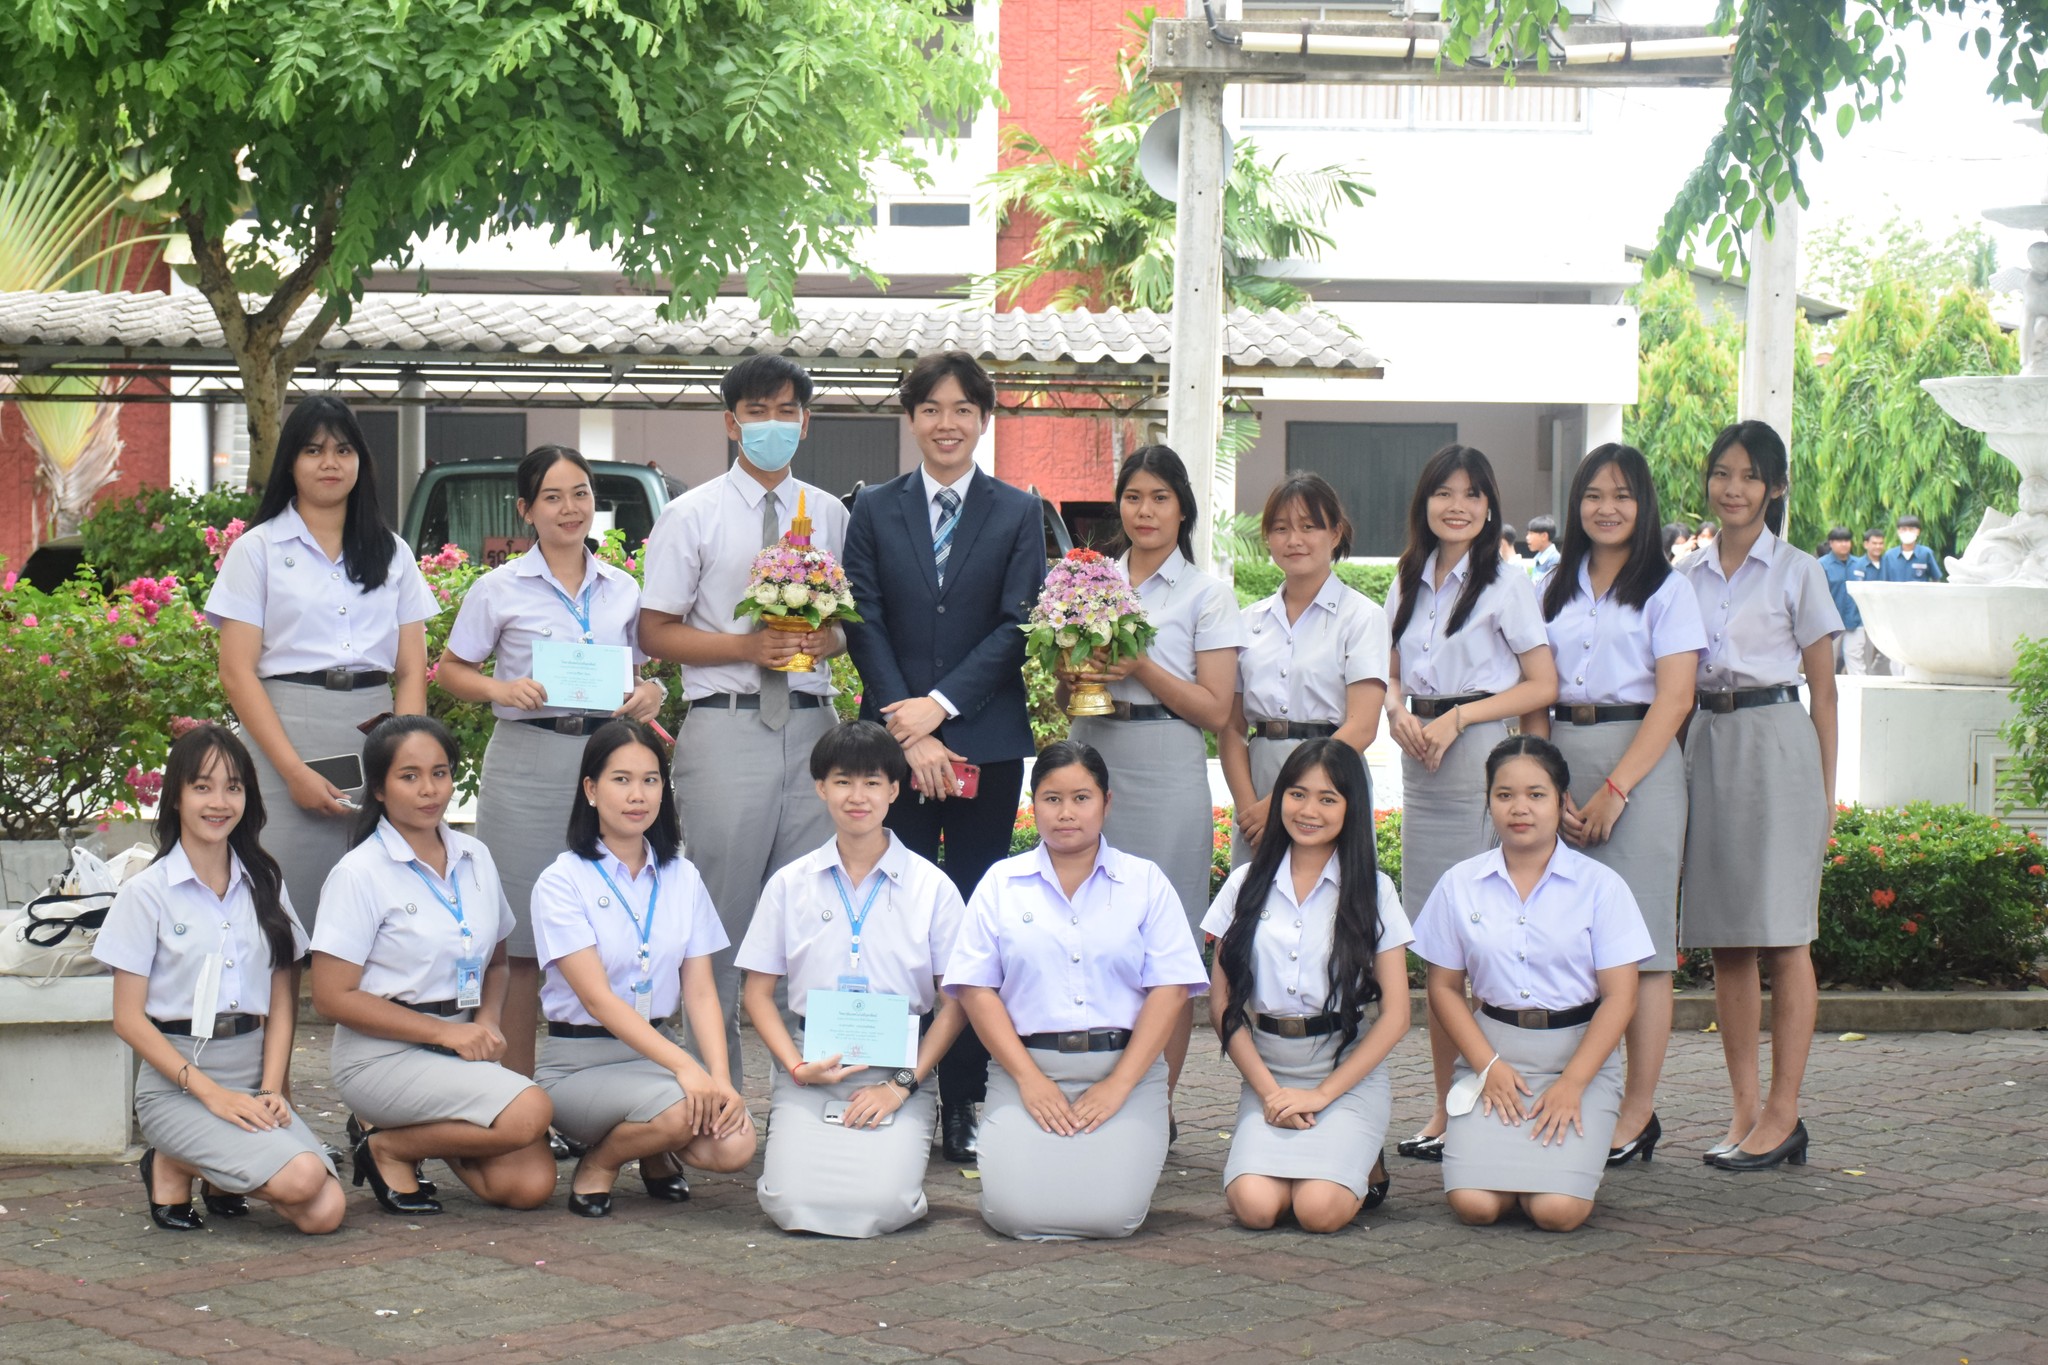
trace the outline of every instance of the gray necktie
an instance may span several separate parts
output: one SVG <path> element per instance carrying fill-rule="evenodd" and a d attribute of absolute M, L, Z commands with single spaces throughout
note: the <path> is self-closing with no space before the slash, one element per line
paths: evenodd
<path fill-rule="evenodd" d="M 761 678 L 759 691 L 761 720 L 772 731 L 781 731 L 789 719 L 789 674 L 765 668 L 760 670 Z M 775 544 L 780 538 L 778 501 L 775 492 L 766 492 L 763 499 L 761 535 L 763 548 Z"/>

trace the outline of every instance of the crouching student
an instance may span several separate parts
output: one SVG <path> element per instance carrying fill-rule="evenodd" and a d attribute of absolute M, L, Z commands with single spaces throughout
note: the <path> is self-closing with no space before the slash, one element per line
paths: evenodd
<path fill-rule="evenodd" d="M 352 846 L 326 879 L 312 943 L 314 1003 L 335 1024 L 331 1068 L 335 1087 L 348 1108 L 354 1184 L 368 1183 L 386 1212 L 408 1216 L 438 1214 L 442 1206 L 416 1170 L 426 1158 L 441 1158 L 480 1199 L 502 1207 L 535 1208 L 552 1196 L 556 1171 L 546 1138 L 552 1108 L 534 1082 L 500 1064 L 507 1049 L 500 1022 L 508 981 L 505 944 L 514 920 L 490 855 L 482 842 L 450 830 L 442 819 L 453 792 L 458 746 L 440 722 L 422 715 L 388 717 L 371 732 L 364 751 L 365 795 Z"/>
<path fill-rule="evenodd" d="M 757 1191 L 763 1211 L 782 1229 L 861 1239 L 888 1233 L 921 1219 L 928 1210 L 924 1181 L 937 1116 L 934 1096 L 923 1086 L 963 1027 L 961 1006 L 937 989 L 964 913 L 959 893 L 937 866 L 915 854 L 883 822 L 910 771 L 901 746 L 878 722 L 856 720 L 826 732 L 809 758 L 812 777 L 837 834 L 833 840 L 776 872 L 767 885 L 735 961 L 745 973 L 742 1001 L 754 1028 L 775 1061 L 768 1143 Z M 807 1062 L 803 1040 L 792 1036 L 774 999 L 778 982 L 786 976 L 789 1008 L 802 1021 L 833 991 L 900 997 L 905 1035 L 917 1016 L 932 1015 L 910 1066 L 869 1067 L 839 1053 Z"/>
<path fill-rule="evenodd" d="M 1486 758 L 1488 801 L 1500 847 L 1450 867 L 1433 890 L 1416 924 L 1416 952 L 1429 963 L 1429 1001 L 1459 1055 L 1446 1101 L 1449 1116 L 1443 1155 L 1445 1190 L 1454 1213 L 1467 1224 L 1491 1224 L 1518 1207 L 1542 1230 L 1571 1231 L 1591 1215 L 1623 1095 L 1618 1046 L 1636 1006 L 1639 966 L 1656 948 L 1624 879 L 1563 843 L 1558 834 L 1571 777 L 1561 753 L 1546 740 L 1521 734 L 1498 743 Z M 1465 1001 L 1468 974 L 1478 1017 Z"/>
<path fill-rule="evenodd" d="M 979 1148 L 982 1217 L 998 1233 L 1025 1240 L 1127 1237 L 1143 1223 L 1167 1153 L 1169 1132 L 1166 1048 L 1190 996 L 1206 992 L 1207 983 L 1182 901 L 1159 866 L 1111 847 L 1101 835 L 1110 800 L 1110 774 L 1100 754 L 1086 744 L 1062 740 L 1037 755 L 1031 789 L 1040 846 L 992 866 L 973 895 L 944 980 L 1002 1071 L 992 1077 Z"/>
<path fill-rule="evenodd" d="M 114 970 L 114 1030 L 143 1060 L 135 1088 L 136 1119 L 149 1146 L 140 1165 L 150 1216 L 157 1227 L 185 1232 L 205 1225 L 190 1203 L 192 1181 L 202 1178 L 204 1205 L 218 1217 L 246 1216 L 248 1195 L 266 1201 L 303 1233 L 327 1233 L 340 1226 L 346 1202 L 332 1166 L 286 1097 L 296 1002 L 291 969 L 307 946 L 278 865 L 258 841 L 266 816 L 249 750 L 226 728 L 206 723 L 187 732 L 170 747 L 156 827 L 158 851 L 152 863 L 120 889 L 93 947 L 94 956 Z"/>
<path fill-rule="evenodd" d="M 553 1103 L 555 1128 L 586 1148 L 572 1179 L 568 1208 L 582 1217 L 607 1217 L 620 1168 L 636 1158 L 649 1196 L 676 1203 L 688 1197 L 685 1164 L 721 1173 L 741 1170 L 753 1157 L 757 1139 L 743 1102 L 732 1082 L 711 957 L 729 943 L 696 867 L 681 855 L 677 806 L 663 749 L 651 728 L 639 720 L 613 720 L 586 742 L 568 824 L 569 846 L 536 879 L 533 898 L 535 941 L 544 973 L 541 995 L 548 1037 L 535 1074 Z M 667 1025 L 681 1003 L 703 1061 L 678 1045 Z"/>
<path fill-rule="evenodd" d="M 1294 748 L 1277 773 L 1255 856 L 1225 882 L 1201 927 L 1221 940 L 1211 978 L 1211 1009 L 1217 1035 L 1244 1079 L 1225 1175 L 1226 1197 L 1234 1217 L 1247 1228 L 1270 1228 L 1289 1211 L 1305 1232 L 1335 1232 L 1386 1199 L 1389 1183 L 1382 1155 L 1392 1100 L 1383 1062 L 1410 1025 L 1405 946 L 1413 937 L 1392 883 L 1376 866 L 1372 802 L 1368 774 L 1356 750 L 1334 738 L 1313 738 Z M 1377 1004 L 1377 1018 L 1362 1030 L 1364 1010 Z"/>

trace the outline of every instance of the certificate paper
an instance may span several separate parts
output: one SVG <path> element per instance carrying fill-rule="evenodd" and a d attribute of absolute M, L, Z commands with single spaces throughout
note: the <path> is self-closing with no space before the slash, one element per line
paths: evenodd
<path fill-rule="evenodd" d="M 894 1069 L 914 1066 L 919 1038 L 919 1020 L 909 1012 L 909 998 L 900 995 L 813 989 L 807 993 L 803 1060 L 810 1063 L 840 1056 L 842 1065 Z"/>
<path fill-rule="evenodd" d="M 633 689 L 631 651 L 626 647 L 538 640 L 533 642 L 532 679 L 546 690 L 549 707 L 609 712 L 617 709 Z"/>

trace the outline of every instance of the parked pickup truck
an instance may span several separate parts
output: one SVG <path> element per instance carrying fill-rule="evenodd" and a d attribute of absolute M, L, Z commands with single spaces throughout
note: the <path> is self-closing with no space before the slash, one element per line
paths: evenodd
<path fill-rule="evenodd" d="M 531 528 L 517 516 L 516 461 L 461 461 L 434 465 L 425 471 L 408 502 L 402 530 L 405 539 L 419 554 L 432 554 L 448 542 L 460 546 L 476 562 L 495 567 L 532 546 Z M 628 548 L 636 547 L 647 538 L 659 513 L 685 486 L 653 466 L 595 460 L 591 465 L 597 513 L 590 535 L 597 540 L 613 525 L 624 531 Z"/>

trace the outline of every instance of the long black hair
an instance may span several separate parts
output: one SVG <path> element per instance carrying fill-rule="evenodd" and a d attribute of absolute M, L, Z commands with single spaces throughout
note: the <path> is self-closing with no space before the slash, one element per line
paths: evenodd
<path fill-rule="evenodd" d="M 281 430 L 272 469 L 250 526 L 258 525 L 279 516 L 297 495 L 296 466 L 300 452 L 316 441 L 321 432 L 349 445 L 358 455 L 357 476 L 346 505 L 342 537 L 345 573 L 365 594 L 385 584 L 398 544 L 380 509 L 373 460 L 358 419 L 346 403 L 329 395 L 315 395 L 300 402 L 286 419 Z"/>
<path fill-rule="evenodd" d="M 1167 445 L 1157 444 L 1142 447 L 1132 452 L 1120 466 L 1115 485 L 1115 499 L 1120 506 L 1126 488 L 1133 476 L 1140 472 L 1150 473 L 1167 485 L 1179 505 L 1180 519 L 1177 535 L 1178 548 L 1184 558 L 1193 561 L 1192 534 L 1198 515 L 1198 507 L 1187 470 L 1180 456 Z M 1128 536 L 1120 533 L 1121 553 L 1131 548 Z"/>
<path fill-rule="evenodd" d="M 1613 595 L 1620 604 L 1642 611 L 1672 571 L 1665 554 L 1656 491 L 1646 458 L 1637 448 L 1619 443 L 1606 443 L 1594 449 L 1582 461 L 1571 484 L 1560 559 L 1543 594 L 1544 619 L 1552 621 L 1579 590 L 1579 569 L 1591 553 L 1592 543 L 1584 523 L 1583 502 L 1593 477 L 1610 465 L 1618 469 L 1635 502 L 1636 514 L 1626 563 L 1612 586 Z"/>
<path fill-rule="evenodd" d="M 218 755 L 229 779 L 240 785 L 245 799 L 242 816 L 228 834 L 228 847 L 239 860 L 248 881 L 257 920 L 268 945 L 272 970 L 286 967 L 296 959 L 296 944 L 291 920 L 282 903 L 283 877 L 279 863 L 261 846 L 260 837 L 267 818 L 251 755 L 241 739 L 225 727 L 210 722 L 197 725 L 172 743 L 166 762 L 155 830 L 157 850 L 153 861 L 161 860 L 180 844 L 182 833 L 181 803 L 185 787 L 205 773 L 214 755 Z"/>
<path fill-rule="evenodd" d="M 350 838 L 350 847 L 358 846 L 375 833 L 387 811 L 381 793 L 389 777 L 398 749 L 405 739 L 414 734 L 428 734 L 442 747 L 452 773 L 460 767 L 460 746 L 442 722 L 426 715 L 406 714 L 385 717 L 369 734 L 362 755 L 365 780 L 361 804 Z"/>
<path fill-rule="evenodd" d="M 1773 427 L 1762 421 L 1753 419 L 1728 425 L 1717 436 L 1708 453 L 1702 478 L 1704 487 L 1711 478 L 1713 468 L 1723 454 L 1737 444 L 1747 453 L 1754 473 L 1771 489 L 1785 490 L 1770 496 L 1765 511 L 1765 525 L 1775 534 L 1782 534 L 1789 479 L 1789 457 L 1784 441 Z M 1702 521 L 1702 531 L 1715 524 L 1710 521 Z"/>
<path fill-rule="evenodd" d="M 1271 790 L 1266 828 L 1238 891 L 1235 913 L 1216 954 L 1228 984 L 1229 998 L 1219 1031 L 1225 1046 L 1236 1030 L 1248 1024 L 1247 1005 L 1254 992 L 1253 948 L 1262 909 L 1292 842 L 1279 815 L 1285 792 L 1318 767 L 1347 804 L 1335 851 L 1339 875 L 1338 898 L 1332 924 L 1325 1008 L 1341 1016 L 1340 1053 L 1358 1039 L 1361 1010 L 1381 997 L 1373 967 L 1382 928 L 1378 899 L 1378 874 L 1370 777 L 1357 751 L 1335 737 L 1306 740 L 1288 755 Z"/>
<path fill-rule="evenodd" d="M 621 749 L 636 744 L 646 748 L 655 756 L 662 784 L 660 807 L 645 832 L 659 866 L 675 859 L 681 846 L 680 819 L 666 747 L 648 724 L 621 717 L 606 722 L 589 737 L 583 752 L 567 826 L 567 848 L 589 861 L 600 857 L 601 835 L 599 814 L 584 793 L 584 781 L 599 782 L 611 757 Z"/>
<path fill-rule="evenodd" d="M 1465 472 L 1473 488 L 1487 500 L 1487 516 L 1468 552 L 1468 575 L 1446 626 L 1446 635 L 1454 634 L 1466 623 L 1484 590 L 1492 584 L 1501 567 L 1499 488 L 1489 460 L 1478 449 L 1453 443 L 1437 451 L 1424 466 L 1409 506 L 1407 542 L 1396 566 L 1400 600 L 1391 628 L 1391 637 L 1397 644 L 1413 615 L 1420 590 L 1425 560 L 1439 548 L 1439 539 L 1428 523 L 1428 508 L 1432 494 L 1456 472 Z"/>

